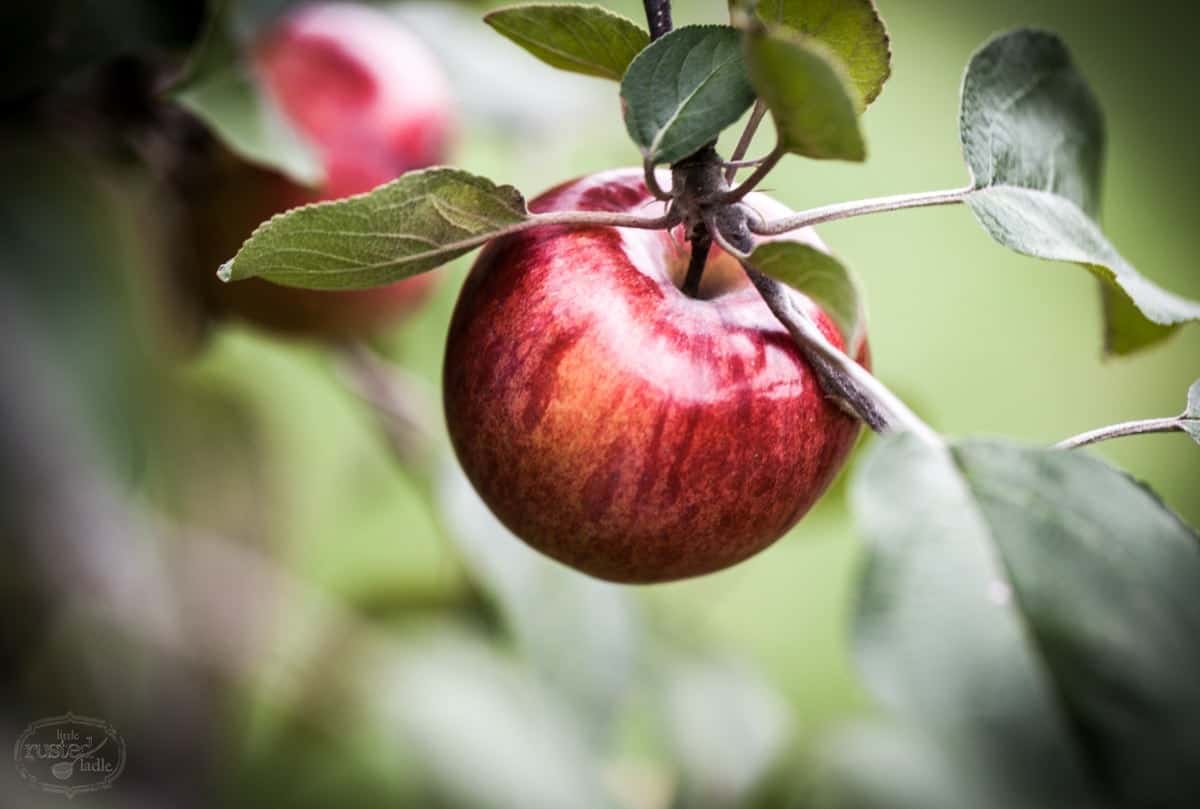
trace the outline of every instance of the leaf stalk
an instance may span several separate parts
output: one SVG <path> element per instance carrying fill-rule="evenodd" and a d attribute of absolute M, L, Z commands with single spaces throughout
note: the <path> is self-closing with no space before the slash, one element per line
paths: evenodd
<path fill-rule="evenodd" d="M 732 183 L 740 166 L 738 164 L 747 154 L 756 131 L 767 111 L 766 104 L 759 98 L 755 103 L 750 116 L 744 129 L 726 166 L 725 179 L 727 183 Z"/>
<path fill-rule="evenodd" d="M 720 194 L 715 197 L 714 202 L 720 205 L 731 205 L 739 201 L 756 188 L 767 175 L 771 172 L 786 153 L 786 151 L 781 145 L 777 145 L 773 151 L 764 158 L 755 170 L 749 177 L 736 187 Z"/>
<path fill-rule="evenodd" d="M 838 220 L 870 214 L 912 208 L 958 204 L 964 202 L 975 189 L 970 187 L 956 189 L 889 196 L 828 205 L 803 211 L 782 219 L 767 223 L 751 223 L 751 230 L 756 234 L 769 236 L 778 235 L 801 228 Z"/>
<path fill-rule="evenodd" d="M 1182 416 L 1150 419 L 1125 422 L 1098 428 L 1063 440 L 1054 445 L 1056 449 L 1070 450 L 1117 438 L 1137 435 L 1185 431 L 1184 421 L 1186 417 Z"/>

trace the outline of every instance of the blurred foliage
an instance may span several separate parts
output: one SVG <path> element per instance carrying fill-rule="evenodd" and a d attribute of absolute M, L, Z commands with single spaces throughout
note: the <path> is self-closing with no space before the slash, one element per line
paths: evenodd
<path fill-rule="evenodd" d="M 870 552 L 860 589 L 853 633 L 856 657 L 863 680 L 878 700 L 929 740 L 945 762 L 947 787 L 970 785 L 973 806 L 1192 807 L 1200 798 L 1200 782 L 1186 770 L 1200 743 L 1193 718 L 1200 712 L 1200 691 L 1190 673 L 1200 662 L 1200 606 L 1190 596 L 1200 575 L 1200 536 L 1162 508 L 1155 496 L 1111 467 L 1083 454 L 976 440 L 931 449 L 909 435 L 880 439 L 854 484 L 854 512 Z"/>
<path fill-rule="evenodd" d="M 180 0 L 167 6 L 154 0 L 114 0 L 104 3 L 83 3 L 70 0 L 10 0 L 0 11 L 0 102 L 10 101 L 27 94 L 48 89 L 57 83 L 75 78 L 80 71 L 106 63 L 117 57 L 137 53 L 157 53 L 187 47 L 196 36 L 203 22 L 205 11 L 205 0 Z"/>
<path fill-rule="evenodd" d="M 849 666 L 846 637 L 859 552 L 840 485 L 783 541 L 747 563 L 707 578 L 637 591 L 592 582 L 536 556 L 492 521 L 451 468 L 398 466 L 373 411 L 347 390 L 327 349 L 221 322 L 194 346 L 165 264 L 168 223 L 154 151 L 120 139 L 122 160 L 113 160 L 111 134 L 89 124 L 75 101 L 116 58 L 146 51 L 154 63 L 178 68 L 203 25 L 202 4 L 13 2 L 0 11 L 3 199 L 0 203 L 0 528 L 14 549 L 0 570 L 0 739 L 15 738 L 26 722 L 67 709 L 106 717 L 130 740 L 130 769 L 110 795 L 86 805 L 486 806 L 775 807 L 812 805 L 828 787 L 813 771 L 830 741 L 841 799 L 860 806 L 962 807 L 971 801 L 931 742 L 907 727 L 843 723 L 872 714 Z M 938 428 L 951 433 L 999 433 L 1043 444 L 1103 423 L 1178 412 L 1181 391 L 1197 376 L 1200 332 L 1185 330 L 1153 353 L 1102 363 L 1097 347 L 1101 310 L 1089 277 L 1003 252 L 960 210 L 930 210 L 829 225 L 822 235 L 864 277 L 876 371 Z M 1133 13 L 1116 1 L 880 2 L 894 49 L 893 77 L 863 120 L 873 155 L 865 167 L 787 159 L 770 179 L 774 194 L 793 207 L 960 184 L 964 180 L 955 122 L 961 68 L 979 41 L 1014 24 L 1040 24 L 1062 32 L 1108 113 L 1105 230 L 1148 277 L 1187 296 L 1199 297 L 1197 210 L 1200 167 L 1190 133 L 1197 103 L 1190 4 L 1164 1 Z M 566 178 L 639 160 L 625 133 L 612 83 L 553 72 L 487 28 L 478 5 L 402 3 L 391 10 L 437 49 L 457 87 L 465 119 L 454 163 L 532 193 Z M 1150 484 L 1191 524 L 1200 523 L 1200 457 L 1186 438 L 1148 437 L 1107 444 L 1096 451 Z M 446 322 L 469 258 L 442 270 L 438 294 L 419 314 L 379 339 L 377 348 L 433 389 L 438 381 Z M 721 21 L 725 3 L 675 2 L 676 24 Z M 238 25 L 249 31 L 283 7 L 285 0 L 255 0 L 239 7 Z M 0 766 L 0 803 L 43 805 Z M 636 20 L 642 8 L 631 0 L 604 4 Z M 773 136 L 765 126 L 751 154 L 766 153 Z"/>

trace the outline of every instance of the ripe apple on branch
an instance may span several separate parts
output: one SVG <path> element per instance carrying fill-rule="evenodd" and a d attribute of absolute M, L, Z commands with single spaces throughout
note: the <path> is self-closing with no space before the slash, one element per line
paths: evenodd
<path fill-rule="evenodd" d="M 456 452 L 477 491 L 506 525 L 536 548 L 573 567 L 614 581 L 645 582 L 704 574 L 735 563 L 773 542 L 801 517 L 829 485 L 853 444 L 859 424 L 823 395 L 817 377 L 785 329 L 771 313 L 734 257 L 717 247 L 708 255 L 695 294 L 683 292 L 690 262 L 682 224 L 672 231 L 563 227 L 529 230 L 487 244 L 463 288 L 449 331 L 443 388 L 447 422 Z M 555 188 L 529 203 L 536 213 L 569 210 L 648 214 L 665 209 L 646 189 L 640 170 L 605 172 Z M 789 292 L 792 301 L 840 351 L 846 344 L 833 319 L 802 294 Z M 747 202 L 764 214 L 786 215 L 786 207 L 756 193 Z M 810 229 L 789 236 L 809 249 L 826 250 Z M 862 340 L 855 353 L 866 359 Z"/>
<path fill-rule="evenodd" d="M 870 0 L 839 5 L 849 36 L 827 37 L 809 4 L 795 0 L 732 5 L 730 25 L 673 27 L 668 2 L 646 0 L 649 31 L 598 6 L 538 4 L 501 9 L 485 18 L 492 27 L 553 66 L 619 81 L 626 128 L 643 155 L 642 168 L 578 179 L 527 203 L 516 189 L 451 168 L 417 171 L 354 199 L 305 206 L 264 224 L 218 272 L 227 282 L 256 277 L 313 290 L 363 289 L 418 275 L 487 243 L 460 297 L 448 341 L 443 393 L 451 439 L 468 476 L 501 520 L 531 545 L 591 575 L 629 582 L 658 581 L 709 572 L 741 560 L 776 540 L 809 508 L 836 474 L 856 433 L 849 412 L 878 432 L 905 432 L 939 460 L 953 448 L 867 371 L 863 296 L 853 273 L 825 250 L 808 228 L 823 222 L 907 208 L 965 203 L 994 240 L 1027 255 L 1081 264 L 1099 279 L 1106 303 L 1108 351 L 1125 354 L 1161 341 L 1182 323 L 1200 319 L 1200 304 L 1166 292 L 1142 276 L 1108 243 L 1096 224 L 1102 131 L 1098 106 L 1056 35 L 1022 28 L 985 43 L 968 65 L 961 100 L 961 142 L 971 181 L 961 188 L 840 203 L 792 214 L 754 191 L 785 155 L 862 162 L 867 154 L 859 119 L 890 74 L 890 44 L 882 21 Z M 775 124 L 777 146 L 761 159 L 745 159 L 755 129 L 769 112 Z M 750 111 L 749 122 L 729 160 L 715 150 L 717 136 Z"/>

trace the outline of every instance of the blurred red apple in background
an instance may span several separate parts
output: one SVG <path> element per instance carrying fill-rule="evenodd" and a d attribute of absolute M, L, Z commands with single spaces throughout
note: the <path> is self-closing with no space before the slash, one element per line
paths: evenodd
<path fill-rule="evenodd" d="M 307 6 L 283 18 L 260 38 L 253 52 L 254 68 L 263 86 L 290 121 L 319 152 L 327 177 L 322 194 L 328 198 L 360 193 L 410 170 L 442 162 L 452 127 L 452 94 L 439 65 L 423 44 L 385 13 L 365 6 L 346 4 Z"/>
<path fill-rule="evenodd" d="M 606 227 L 544 227 L 494 241 L 483 250 L 464 285 L 450 327 L 444 373 L 445 412 L 453 445 L 465 472 L 485 502 L 509 529 L 541 552 L 594 576 L 620 582 L 656 582 L 704 574 L 732 565 L 773 543 L 802 517 L 832 481 L 854 442 L 860 425 L 823 396 L 817 377 L 731 256 L 713 247 L 697 299 L 680 291 L 690 255 L 681 234 Z M 530 203 L 534 211 L 570 209 L 661 215 L 662 207 L 646 191 L 640 170 L 602 173 L 557 187 Z M 837 347 L 845 344 L 832 319 L 797 291 L 796 300 Z M 755 193 L 746 201 L 770 219 L 789 213 L 782 205 Z M 811 230 L 790 236 L 824 248 Z"/>
<path fill-rule="evenodd" d="M 435 59 L 419 41 L 384 12 L 350 3 L 306 6 L 279 19 L 257 40 L 251 56 L 255 75 L 264 91 L 318 155 L 326 176 L 320 190 L 307 189 L 274 172 L 247 164 L 228 154 L 220 154 L 208 170 L 211 175 L 198 199 L 188 200 L 189 229 L 198 271 L 206 275 L 204 295 L 216 315 L 233 315 L 275 331 L 326 338 L 362 337 L 391 323 L 425 298 L 434 280 L 428 273 L 373 290 L 315 291 L 283 287 L 258 279 L 223 285 L 214 276 L 219 264 L 233 255 L 258 224 L 278 212 L 304 204 L 365 192 L 408 171 L 441 162 L 453 132 L 453 101 L 449 85 Z"/>

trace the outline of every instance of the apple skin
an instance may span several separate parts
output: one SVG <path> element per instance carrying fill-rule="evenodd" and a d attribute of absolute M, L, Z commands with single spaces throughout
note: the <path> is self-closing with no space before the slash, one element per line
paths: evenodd
<path fill-rule="evenodd" d="M 252 59 L 256 78 L 284 115 L 318 154 L 326 177 L 320 190 L 307 189 L 273 172 L 245 165 L 225 165 L 215 191 L 195 215 L 204 257 L 204 272 L 211 276 L 221 262 L 233 255 L 258 224 L 277 213 L 304 204 L 366 192 L 408 171 L 442 163 L 454 130 L 452 93 L 441 69 L 424 45 L 389 16 L 372 8 L 348 4 L 323 4 L 303 7 L 279 20 L 254 45 Z M 317 291 L 283 287 L 257 278 L 230 284 L 214 283 L 209 295 L 209 308 L 284 334 L 334 339 L 366 336 L 388 326 L 424 301 L 432 288 L 433 276 L 426 274 L 369 290 Z"/>
<path fill-rule="evenodd" d="M 463 287 L 450 325 L 444 371 L 444 407 L 450 436 L 461 465 L 482 499 L 513 533 L 548 556 L 598 578 L 625 583 L 652 583 L 700 575 L 726 568 L 769 546 L 795 524 L 829 486 L 855 441 L 860 424 L 823 396 L 817 377 L 731 257 L 714 246 L 698 299 L 679 291 L 689 255 L 681 233 L 601 227 L 545 227 L 491 242 L 480 254 Z M 548 191 L 529 205 L 536 212 L 571 209 L 660 215 L 663 207 L 647 193 L 640 170 L 618 170 L 576 180 Z M 796 301 L 837 347 L 845 344 L 833 321 L 808 298 L 794 291 Z M 770 219 L 788 212 L 785 207 L 758 193 L 746 201 Z M 789 236 L 825 249 L 811 230 Z M 858 360 L 867 364 L 865 343 Z"/>

